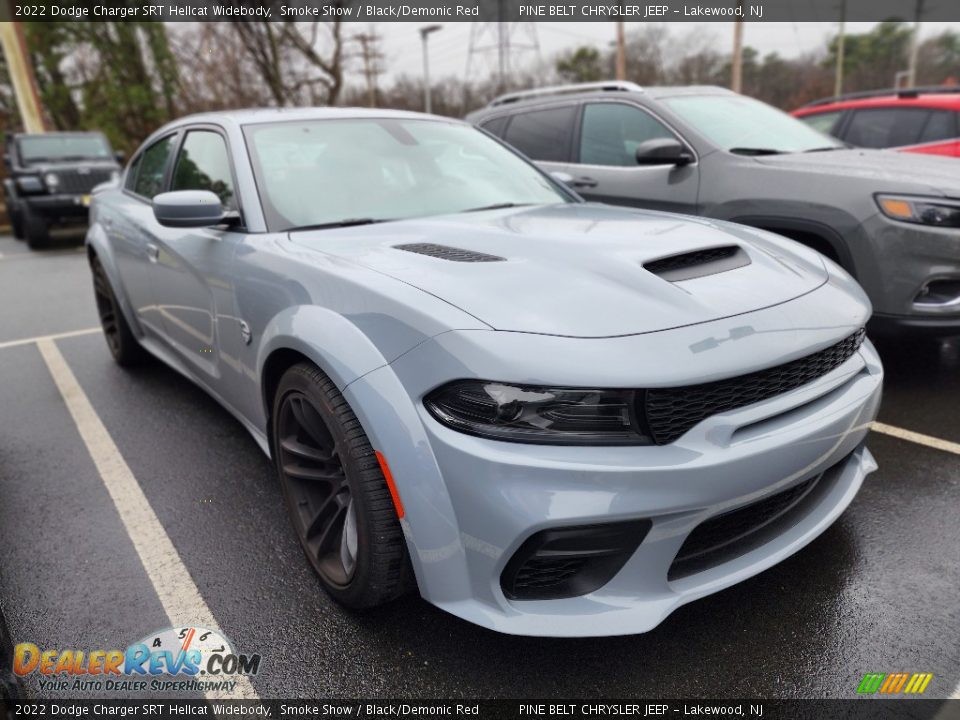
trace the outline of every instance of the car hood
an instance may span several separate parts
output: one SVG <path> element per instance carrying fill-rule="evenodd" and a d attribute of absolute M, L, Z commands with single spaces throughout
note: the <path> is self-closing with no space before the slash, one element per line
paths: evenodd
<path fill-rule="evenodd" d="M 890 150 L 850 149 L 828 151 L 764 156 L 755 158 L 758 163 L 770 167 L 777 167 L 796 171 L 864 179 L 874 184 L 870 191 L 890 190 L 882 184 L 896 188 L 908 183 L 917 185 L 917 191 L 941 195 L 960 196 L 960 163 L 954 158 L 903 153 Z"/>
<path fill-rule="evenodd" d="M 114 160 L 87 160 L 81 161 L 58 162 L 52 161 L 33 164 L 25 167 L 23 171 L 35 172 L 41 174 L 49 172 L 60 172 L 81 171 L 85 169 L 92 170 L 119 170 L 120 166 Z"/>
<path fill-rule="evenodd" d="M 294 232 L 289 235 L 294 243 L 366 266 L 444 300 L 498 330 L 582 337 L 601 337 L 646 333 L 715 320 L 783 303 L 809 292 L 826 282 L 827 274 L 820 256 L 791 242 L 750 228 L 666 213 L 631 210 L 588 204 L 569 204 L 452 215 L 349 228 Z M 750 264 L 691 279 L 671 281 L 644 268 L 644 263 L 701 249 L 739 245 Z M 400 249 L 396 246 L 427 243 L 498 257 L 495 261 L 457 261 Z"/>

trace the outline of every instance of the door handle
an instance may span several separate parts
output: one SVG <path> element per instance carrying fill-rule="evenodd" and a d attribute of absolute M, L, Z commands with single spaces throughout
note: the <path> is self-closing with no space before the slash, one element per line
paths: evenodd
<path fill-rule="evenodd" d="M 590 188 L 598 186 L 598 181 L 593 178 L 584 176 L 582 177 L 574 178 L 571 184 L 575 187 L 588 187 Z"/>
<path fill-rule="evenodd" d="M 159 248 L 156 244 L 152 243 L 146 243 L 146 251 L 149 261 L 154 263 L 158 260 L 160 252 Z"/>

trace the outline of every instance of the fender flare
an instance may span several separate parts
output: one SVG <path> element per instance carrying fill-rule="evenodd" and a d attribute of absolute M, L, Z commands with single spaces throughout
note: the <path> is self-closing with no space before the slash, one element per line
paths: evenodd
<path fill-rule="evenodd" d="M 95 255 L 103 268 L 125 319 L 137 338 L 142 338 L 144 333 L 130 304 L 115 259 L 112 247 L 106 234 L 98 223 L 94 223 L 89 227 L 85 239 L 85 243 L 89 261 Z"/>
<path fill-rule="evenodd" d="M 852 254 L 847 244 L 840 233 L 830 226 L 817 221 L 801 218 L 777 216 L 753 215 L 742 215 L 728 219 L 729 221 L 784 235 L 788 238 L 791 231 L 809 234 L 817 237 L 827 244 L 834 252 L 845 270 L 855 275 L 856 269 Z"/>

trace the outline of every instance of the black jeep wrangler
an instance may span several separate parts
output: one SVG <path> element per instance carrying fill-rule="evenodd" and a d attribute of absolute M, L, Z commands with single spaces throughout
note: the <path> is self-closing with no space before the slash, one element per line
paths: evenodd
<path fill-rule="evenodd" d="M 114 154 L 105 136 L 97 132 L 52 132 L 40 134 L 8 134 L 4 158 L 8 175 L 3 184 L 7 208 L 14 236 L 26 240 L 32 249 L 43 248 L 48 242 L 50 225 L 82 224 L 87 222 L 90 194 L 94 186 L 118 178 L 122 156 Z"/>

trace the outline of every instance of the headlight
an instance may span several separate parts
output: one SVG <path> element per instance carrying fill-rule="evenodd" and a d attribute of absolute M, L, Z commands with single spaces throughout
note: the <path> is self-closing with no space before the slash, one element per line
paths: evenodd
<path fill-rule="evenodd" d="M 44 177 L 44 181 L 47 187 L 52 191 L 56 190 L 60 183 L 59 177 L 54 173 L 47 173 Z"/>
<path fill-rule="evenodd" d="M 931 226 L 946 227 L 960 227 L 960 203 L 939 200 L 906 196 L 896 196 L 878 195 L 876 199 L 883 214 L 892 219 Z"/>
<path fill-rule="evenodd" d="M 430 393 L 424 401 L 429 412 L 442 424 L 464 433 L 506 441 L 558 445 L 649 445 L 653 444 L 642 417 L 643 391 L 578 388 L 563 388 L 511 385 L 498 382 L 475 380 L 461 380 L 449 383 Z"/>

